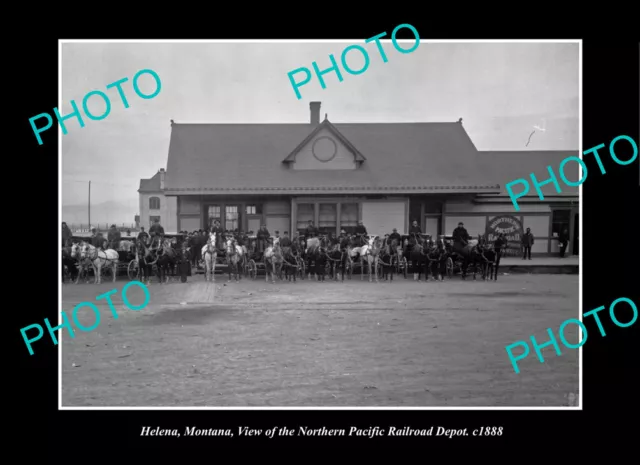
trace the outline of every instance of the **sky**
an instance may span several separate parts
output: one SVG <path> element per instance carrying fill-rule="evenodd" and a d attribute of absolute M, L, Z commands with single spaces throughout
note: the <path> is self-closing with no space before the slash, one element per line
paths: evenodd
<path fill-rule="evenodd" d="M 76 119 L 66 121 L 68 133 L 62 137 L 63 185 L 62 206 L 87 204 L 88 183 L 91 179 L 91 203 L 115 202 L 132 210 L 126 218 L 109 220 L 130 222 L 138 210 L 139 179 L 151 177 L 167 163 L 171 118 L 177 123 L 309 123 L 309 101 L 321 101 L 321 120 L 326 112 L 332 123 L 385 122 L 449 122 L 462 118 L 464 127 L 479 150 L 579 150 L 579 45 L 574 43 L 433 43 L 422 41 L 414 52 L 405 55 L 396 51 L 390 41 L 382 43 L 389 62 L 384 63 L 374 43 L 366 46 L 370 59 L 369 68 L 361 75 L 349 75 L 341 68 L 344 80 L 339 82 L 334 72 L 325 76 L 326 89 L 322 89 L 316 77 L 300 89 L 303 98 L 298 100 L 286 74 L 301 66 L 311 69 L 314 60 L 322 70 L 330 66 L 329 53 L 339 62 L 342 49 L 358 41 L 341 43 L 107 43 L 91 42 L 62 44 L 62 116 L 72 112 L 71 99 L 81 108 L 83 96 L 93 90 L 103 90 L 111 99 L 111 113 L 102 121 L 92 121 L 85 117 L 85 127 L 81 129 Z M 131 81 L 140 69 L 153 69 L 162 80 L 162 89 L 154 99 L 143 100 L 134 93 Z M 130 81 L 122 85 L 130 107 L 125 109 L 115 89 L 106 90 L 106 85 L 125 77 Z M 99 97 L 91 97 L 88 110 L 97 115 L 104 113 L 105 105 Z M 146 74 L 138 82 L 144 94 L 154 91 L 154 80 Z M 364 57 L 353 51 L 348 54 L 348 64 L 356 70 L 362 66 Z M 545 132 L 536 131 L 526 147 L 534 125 L 545 125 Z"/>

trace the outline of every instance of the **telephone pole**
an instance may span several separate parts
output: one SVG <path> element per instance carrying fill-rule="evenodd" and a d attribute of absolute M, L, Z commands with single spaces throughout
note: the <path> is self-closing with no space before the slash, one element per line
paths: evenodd
<path fill-rule="evenodd" d="M 91 196 L 91 181 L 89 181 L 88 186 L 88 219 L 89 224 L 88 226 L 90 230 L 91 228 L 90 214 Z"/>

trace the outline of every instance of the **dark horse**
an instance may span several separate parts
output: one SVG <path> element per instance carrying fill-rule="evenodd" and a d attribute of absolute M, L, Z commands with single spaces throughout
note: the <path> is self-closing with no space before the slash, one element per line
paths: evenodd
<path fill-rule="evenodd" d="M 340 240 L 332 236 L 329 240 L 329 246 L 326 252 L 326 257 L 328 261 L 329 267 L 329 274 L 331 278 L 336 281 L 338 280 L 338 271 L 341 267 L 342 271 L 342 281 L 344 281 L 344 258 L 345 251 L 341 250 L 340 244 Z"/>
<path fill-rule="evenodd" d="M 493 248 L 488 245 L 485 236 L 481 236 L 479 239 L 478 249 L 480 253 L 481 264 L 483 265 L 482 271 L 483 279 L 493 280 L 497 281 L 497 277 L 500 258 L 499 253 Z"/>
<path fill-rule="evenodd" d="M 443 281 L 446 273 L 446 264 L 449 254 L 442 239 L 438 239 L 435 247 L 431 251 L 429 255 L 431 262 L 432 273 L 435 280 Z"/>
<path fill-rule="evenodd" d="M 146 281 L 147 284 L 150 284 L 151 277 L 153 269 L 153 265 L 155 264 L 157 259 L 152 252 L 147 246 L 143 240 L 138 239 L 136 242 L 136 253 L 138 261 L 138 265 L 140 272 L 140 276 L 143 283 Z"/>
<path fill-rule="evenodd" d="M 298 266 L 297 258 L 299 251 L 299 241 L 295 240 L 291 242 L 291 246 L 283 247 L 281 248 L 283 260 L 284 280 L 289 281 L 297 282 Z"/>
<path fill-rule="evenodd" d="M 382 270 L 382 279 L 386 281 L 393 281 L 394 271 L 398 262 L 398 243 L 396 239 L 392 239 L 389 243 L 388 239 L 378 254 L 377 261 L 380 265 Z"/>
<path fill-rule="evenodd" d="M 472 240 L 468 242 L 454 241 L 453 247 L 453 251 L 463 259 L 462 272 L 462 279 L 466 279 L 466 278 L 470 264 L 473 266 L 473 279 L 476 280 L 476 276 L 478 269 L 478 265 L 482 264 L 485 260 L 481 257 L 481 253 L 478 245 L 480 242 L 480 235 L 478 240 Z"/>
<path fill-rule="evenodd" d="M 170 278 L 170 271 L 173 270 L 176 263 L 177 255 L 176 251 L 168 239 L 161 242 L 157 252 L 157 275 L 161 283 L 165 282 L 168 283 Z"/>
<path fill-rule="evenodd" d="M 419 234 L 412 234 L 409 238 L 403 249 L 403 254 L 411 265 L 413 272 L 414 281 L 421 281 L 422 270 L 427 267 L 429 262 L 427 255 L 424 251 L 424 242 L 422 238 Z M 428 269 L 425 277 L 428 279 Z"/>

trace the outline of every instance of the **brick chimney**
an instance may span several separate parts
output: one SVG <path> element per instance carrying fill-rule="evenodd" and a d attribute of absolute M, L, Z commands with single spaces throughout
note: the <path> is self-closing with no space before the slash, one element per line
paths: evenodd
<path fill-rule="evenodd" d="M 320 110 L 321 102 L 310 102 L 310 121 L 311 125 L 316 126 L 320 124 Z"/>
<path fill-rule="evenodd" d="M 159 170 L 160 176 L 160 186 L 161 190 L 164 190 L 165 186 L 165 170 L 164 168 L 160 168 Z"/>

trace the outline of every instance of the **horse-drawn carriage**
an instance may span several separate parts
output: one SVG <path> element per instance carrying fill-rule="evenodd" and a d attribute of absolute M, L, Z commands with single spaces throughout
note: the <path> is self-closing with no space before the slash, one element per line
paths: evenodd
<path fill-rule="evenodd" d="M 121 250 L 127 248 L 122 242 L 129 242 L 126 239 L 120 243 L 119 258 L 123 268 L 126 268 L 129 280 L 140 280 L 144 278 L 142 267 L 140 266 L 143 261 L 150 267 L 149 271 L 151 276 L 159 276 L 159 272 L 157 263 L 159 256 L 165 253 L 165 241 L 169 241 L 170 247 L 174 251 L 167 253 L 168 261 L 168 268 L 171 276 L 176 276 L 177 274 L 175 257 L 185 238 L 184 234 L 172 233 L 165 233 L 162 244 L 157 248 L 148 250 L 146 246 L 138 246 L 137 240 L 133 241 L 129 250 Z"/>

